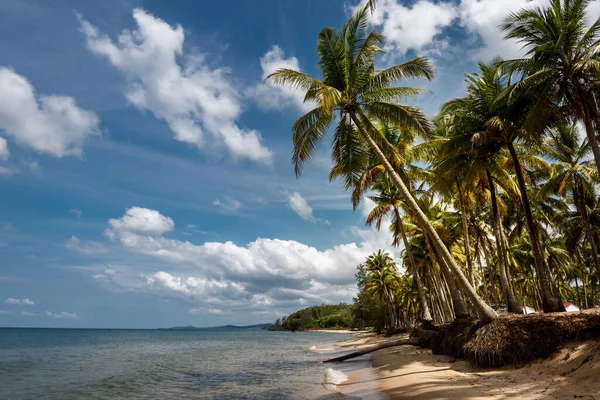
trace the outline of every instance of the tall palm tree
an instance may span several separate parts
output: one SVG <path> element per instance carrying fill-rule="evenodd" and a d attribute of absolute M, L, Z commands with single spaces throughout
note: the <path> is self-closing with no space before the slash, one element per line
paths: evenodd
<path fill-rule="evenodd" d="M 568 108 L 568 112 L 574 114 L 584 122 L 586 132 L 594 157 L 597 169 L 600 170 L 600 149 L 592 121 L 598 117 L 596 97 L 598 79 L 600 75 L 600 17 L 589 28 L 586 9 L 591 0 L 551 0 L 548 7 L 522 11 L 508 15 L 501 27 L 506 33 L 506 37 L 518 40 L 527 51 L 526 58 L 508 61 L 503 64 L 525 77 L 510 90 L 516 95 L 522 91 L 535 93 L 537 100 L 527 120 L 527 125 L 537 130 L 550 122 L 560 106 L 564 103 Z"/>
<path fill-rule="evenodd" d="M 499 62 L 496 60 L 490 64 L 479 63 L 480 71 L 476 74 L 467 74 L 467 97 L 463 101 L 468 114 L 464 117 L 483 122 L 483 128 L 473 136 L 473 144 L 485 148 L 503 146 L 508 148 L 512 161 L 517 179 L 526 227 L 532 248 L 534 265 L 541 289 L 543 308 L 545 312 L 556 312 L 565 311 L 558 289 L 554 283 L 547 262 L 545 262 L 537 225 L 534 220 L 525 177 L 525 170 L 514 143 L 521 140 L 533 145 L 540 141 L 540 137 L 525 128 L 527 119 L 533 107 L 532 93 L 528 96 L 522 96 L 512 101 L 502 95 L 511 84 L 509 75 L 498 66 Z"/>
<path fill-rule="evenodd" d="M 381 250 L 379 250 L 367 258 L 365 264 L 369 272 L 367 287 L 372 293 L 379 297 L 382 302 L 387 305 L 390 321 L 390 328 L 394 329 L 397 325 L 395 302 L 394 294 L 399 286 L 399 277 L 397 272 L 396 265 L 389 254 Z"/>
<path fill-rule="evenodd" d="M 332 28 L 325 28 L 318 34 L 318 52 L 322 77 L 318 79 L 291 69 L 280 69 L 266 78 L 278 84 L 288 85 L 303 91 L 306 101 L 315 101 L 318 106 L 297 120 L 293 127 L 294 149 L 292 159 L 298 176 L 301 172 L 302 166 L 315 152 L 318 143 L 322 140 L 331 124 L 338 118 L 337 125 L 333 137 L 333 163 L 364 165 L 369 153 L 364 151 L 366 147 L 375 153 L 398 188 L 411 212 L 428 233 L 434 246 L 442 255 L 453 272 L 461 288 L 472 302 L 481 320 L 490 321 L 498 316 L 479 296 L 439 237 L 386 155 L 386 151 L 394 152 L 389 143 L 377 133 L 372 121 L 380 120 L 383 124 L 414 130 L 426 134 L 430 129 L 430 123 L 420 109 L 396 103 L 395 101 L 418 95 L 423 90 L 405 86 L 392 86 L 395 82 L 407 78 L 424 78 L 430 80 L 434 77 L 430 62 L 424 58 L 419 58 L 382 70 L 375 69 L 375 57 L 382 54 L 383 38 L 379 33 L 369 30 L 368 6 L 359 10 L 339 31 Z"/>
<path fill-rule="evenodd" d="M 585 199 L 593 195 L 593 176 L 596 172 L 585 159 L 590 149 L 587 142 L 581 143 L 579 139 L 576 125 L 564 123 L 552 130 L 542 149 L 544 155 L 556 161 L 551 165 L 551 175 L 541 191 L 541 195 L 547 195 L 554 193 L 562 197 L 571 191 L 574 205 L 580 216 L 592 250 L 592 260 L 597 273 L 600 278 L 600 262 L 598 258 L 598 246 L 595 233 L 591 224 Z"/>
<path fill-rule="evenodd" d="M 421 317 L 423 321 L 432 321 L 432 316 L 427 301 L 424 288 L 418 272 L 412 251 L 407 239 L 403 221 L 400 213 L 399 208 L 403 206 L 403 202 L 397 188 L 386 173 L 372 187 L 376 194 L 369 197 L 376 204 L 367 217 L 366 224 L 371 226 L 374 222 L 378 230 L 386 216 L 392 216 L 392 221 L 391 228 L 395 237 L 394 244 L 399 245 L 399 238 L 401 238 L 408 260 L 408 264 L 413 277 L 419 298 L 420 303 Z"/>

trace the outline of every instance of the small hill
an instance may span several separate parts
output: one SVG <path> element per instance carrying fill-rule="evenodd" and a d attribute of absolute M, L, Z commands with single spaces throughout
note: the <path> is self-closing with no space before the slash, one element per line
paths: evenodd
<path fill-rule="evenodd" d="M 336 305 L 322 305 L 309 307 L 295 312 L 289 316 L 277 319 L 272 329 L 275 330 L 300 331 L 305 331 L 313 329 L 348 329 L 352 328 L 354 320 L 351 311 L 351 305 L 341 303 Z"/>

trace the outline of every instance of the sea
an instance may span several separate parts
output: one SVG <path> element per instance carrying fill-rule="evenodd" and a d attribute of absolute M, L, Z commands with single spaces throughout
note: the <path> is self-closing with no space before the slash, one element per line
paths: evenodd
<path fill-rule="evenodd" d="M 350 350 L 337 347 L 334 343 L 351 339 L 352 335 L 339 333 L 250 331 L 242 330 L 215 330 L 211 331 L 75 329 L 0 328 L 0 399 L 229 399 L 359 399 L 363 397 L 347 396 L 340 393 L 340 387 L 348 378 L 345 367 L 320 363 L 324 359 L 342 354 Z M 364 358 L 352 364 L 354 368 L 367 368 L 368 360 Z"/>

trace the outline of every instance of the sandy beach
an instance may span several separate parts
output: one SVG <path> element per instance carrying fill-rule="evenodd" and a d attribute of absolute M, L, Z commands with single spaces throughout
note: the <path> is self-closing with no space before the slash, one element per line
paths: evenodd
<path fill-rule="evenodd" d="M 420 399 L 424 400 L 447 399 L 522 399 L 526 400 L 543 399 L 584 399 L 589 400 L 600 399 L 600 341 L 587 341 L 589 342 L 565 344 L 551 359 L 536 361 L 520 368 L 510 367 L 495 369 L 473 368 L 467 361 L 454 359 L 450 357 L 433 355 L 430 350 L 412 346 L 403 346 L 385 349 L 374 352 L 371 359 L 377 377 L 358 370 L 349 373 L 349 379 L 338 386 L 339 390 L 347 396 L 368 399 L 374 384 L 390 399 Z M 353 340 L 337 344 L 340 346 L 360 348 L 389 340 L 372 334 L 362 333 Z"/>

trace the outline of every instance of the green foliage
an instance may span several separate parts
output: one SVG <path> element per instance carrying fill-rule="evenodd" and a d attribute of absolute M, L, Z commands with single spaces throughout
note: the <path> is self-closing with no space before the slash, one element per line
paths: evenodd
<path fill-rule="evenodd" d="M 274 330 L 303 331 L 314 329 L 349 329 L 354 327 L 354 319 L 351 312 L 351 305 L 341 303 L 337 305 L 323 305 L 309 307 L 295 312 L 286 317 L 278 318 L 275 322 Z"/>

